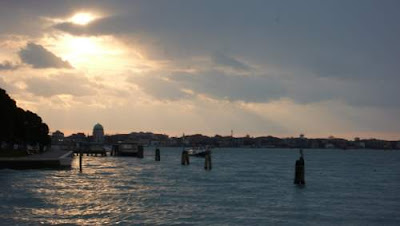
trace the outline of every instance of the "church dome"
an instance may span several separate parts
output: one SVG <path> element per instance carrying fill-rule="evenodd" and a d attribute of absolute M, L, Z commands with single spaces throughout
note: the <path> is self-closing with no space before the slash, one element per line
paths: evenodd
<path fill-rule="evenodd" d="M 104 130 L 102 125 L 98 123 L 94 126 L 93 130 Z"/>
<path fill-rule="evenodd" d="M 100 144 L 104 143 L 104 129 L 102 125 L 98 123 L 93 127 L 93 141 L 96 143 Z"/>

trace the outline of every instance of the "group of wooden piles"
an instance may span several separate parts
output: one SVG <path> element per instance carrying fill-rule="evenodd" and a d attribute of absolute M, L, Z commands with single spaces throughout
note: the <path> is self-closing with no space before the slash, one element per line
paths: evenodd
<path fill-rule="evenodd" d="M 204 169 L 206 170 L 210 170 L 212 169 L 211 152 L 212 151 L 207 151 L 204 157 L 205 160 L 204 165 Z M 183 152 L 182 150 L 181 160 L 181 164 L 184 165 L 189 165 L 190 163 L 189 156 L 189 152 L 185 150 Z"/>
<path fill-rule="evenodd" d="M 303 150 L 301 148 L 300 150 L 300 158 L 296 161 L 295 165 L 295 169 L 294 184 L 301 185 L 305 185 L 305 171 L 303 154 Z M 207 152 L 205 156 L 204 157 L 205 160 L 204 165 L 204 169 L 207 170 L 211 170 L 212 168 L 211 152 Z M 184 150 L 183 152 L 182 150 L 181 161 L 181 165 L 188 165 L 190 164 L 190 160 L 188 151 Z M 155 151 L 155 161 L 161 161 L 160 150 L 158 147 Z M 79 157 L 79 162 L 80 172 L 82 172 L 82 158 L 83 154 L 84 153 L 80 152 Z M 143 154 L 139 157 L 143 158 Z"/>

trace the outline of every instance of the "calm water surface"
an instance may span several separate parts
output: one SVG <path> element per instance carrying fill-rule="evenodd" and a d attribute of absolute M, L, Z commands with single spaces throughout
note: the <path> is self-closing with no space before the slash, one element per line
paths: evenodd
<path fill-rule="evenodd" d="M 154 162 L 154 147 L 146 150 L 144 159 L 113 157 L 84 157 L 84 173 L 78 173 L 78 158 L 74 160 L 73 169 L 64 171 L 40 170 L 17 171 L 13 170 L 0 170 L 0 225 L 77 224 L 75 225 L 109 224 L 132 225 L 136 224 L 161 225 L 181 224 L 210 225 L 376 225 L 400 225 L 400 151 L 354 150 L 305 150 L 306 187 L 302 188 L 293 185 L 294 167 L 295 160 L 299 157 L 297 150 L 274 149 L 216 149 L 213 153 L 213 171 L 204 171 L 204 159 L 192 158 L 189 166 L 180 166 L 180 148 L 161 148 L 161 162 Z"/>

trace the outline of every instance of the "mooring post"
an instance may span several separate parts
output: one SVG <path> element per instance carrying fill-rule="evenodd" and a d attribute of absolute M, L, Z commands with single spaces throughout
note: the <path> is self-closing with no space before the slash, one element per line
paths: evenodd
<path fill-rule="evenodd" d="M 295 168 L 295 175 L 294 184 L 303 185 L 305 185 L 305 169 L 304 164 L 303 151 L 304 150 L 300 149 L 300 157 L 297 161 L 296 159 Z"/>
<path fill-rule="evenodd" d="M 190 164 L 188 151 L 184 150 L 182 153 L 181 164 L 184 165 L 188 165 Z"/>
<path fill-rule="evenodd" d="M 211 151 L 209 154 L 209 170 L 213 169 L 212 168 L 212 164 Z"/>
<path fill-rule="evenodd" d="M 160 150 L 158 147 L 155 151 L 155 161 L 160 161 Z"/>
<path fill-rule="evenodd" d="M 118 145 L 112 145 L 112 150 L 111 148 L 110 156 L 116 156 L 117 154 Z"/>
<path fill-rule="evenodd" d="M 206 170 L 210 170 L 212 169 L 211 154 L 209 151 L 205 156 L 205 162 L 204 169 Z"/>
<path fill-rule="evenodd" d="M 82 158 L 83 156 L 82 149 L 80 149 L 79 158 L 79 167 L 81 173 L 82 171 Z"/>
<path fill-rule="evenodd" d="M 119 145 L 116 145 L 114 152 L 114 156 L 118 156 L 119 152 Z"/>
<path fill-rule="evenodd" d="M 139 145 L 138 148 L 138 152 L 137 157 L 139 158 L 143 158 L 144 156 L 144 149 L 142 145 Z"/>
<path fill-rule="evenodd" d="M 185 165 L 185 151 L 182 151 L 181 158 L 181 165 Z"/>

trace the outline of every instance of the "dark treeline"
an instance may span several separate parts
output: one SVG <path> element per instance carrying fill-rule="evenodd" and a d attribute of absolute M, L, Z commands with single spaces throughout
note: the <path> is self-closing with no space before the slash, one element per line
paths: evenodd
<path fill-rule="evenodd" d="M 41 117 L 34 113 L 30 111 L 26 111 L 16 106 L 16 102 L 10 98 L 6 91 L 0 88 L 0 143 L 5 143 L 9 145 L 15 144 L 30 145 L 40 145 L 41 149 L 44 145 L 48 145 L 50 143 L 49 130 L 48 126 L 44 123 L 42 121 Z"/>

